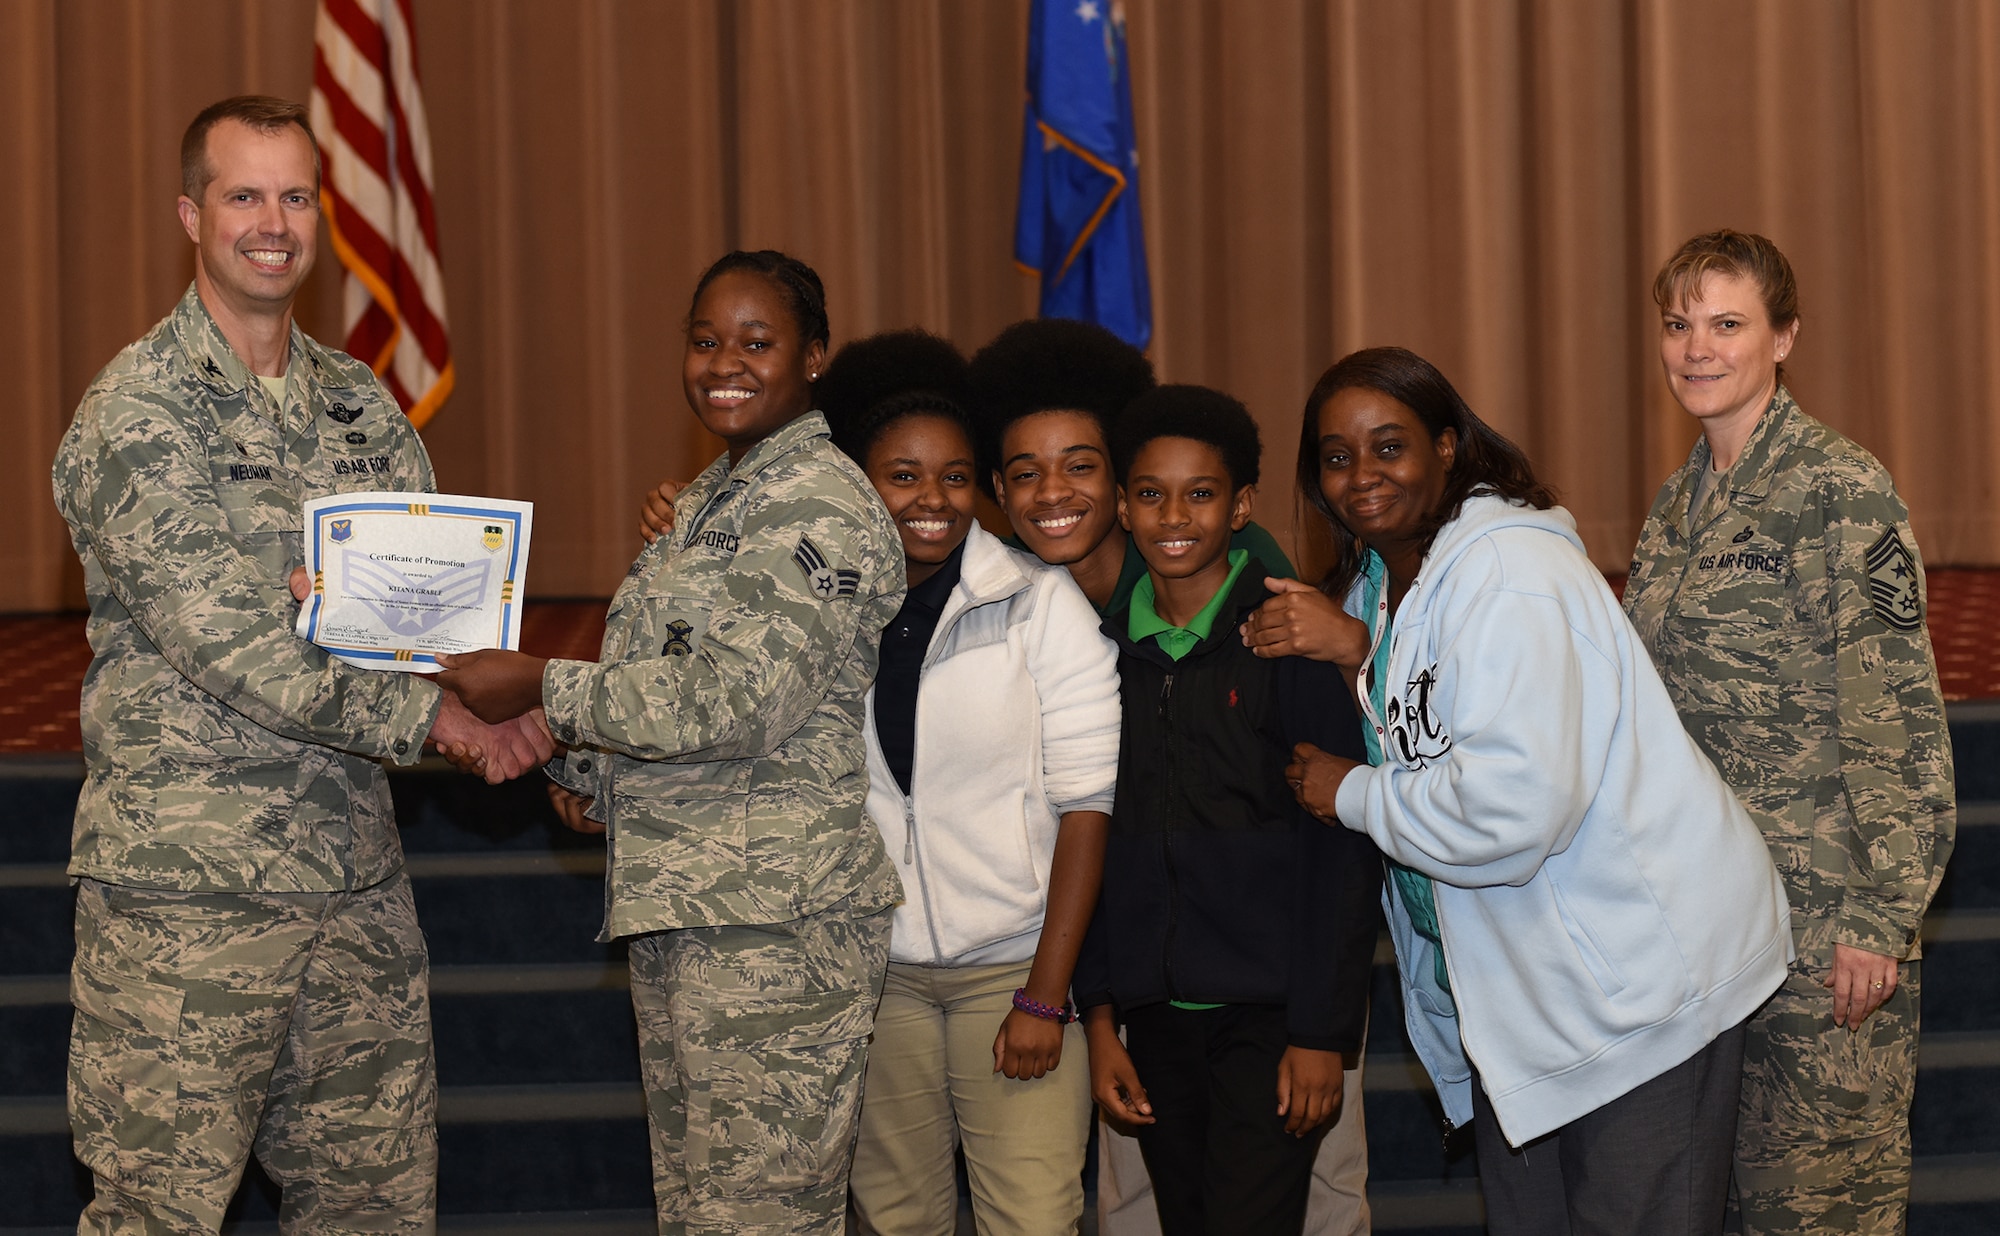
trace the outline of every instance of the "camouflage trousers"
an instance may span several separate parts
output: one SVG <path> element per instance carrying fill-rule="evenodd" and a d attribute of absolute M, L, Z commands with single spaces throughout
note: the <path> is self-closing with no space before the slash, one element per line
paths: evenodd
<path fill-rule="evenodd" d="M 434 1231 L 437 1156 L 428 963 L 407 877 L 400 874 L 368 890 L 316 894 L 196 893 L 138 889 L 83 880 L 77 890 L 68 1104 L 76 1153 L 95 1178 L 95 1196 L 81 1218 L 79 1234 L 216 1233 L 252 1152 L 282 1190 L 281 1229 L 289 1235 Z"/>
<path fill-rule="evenodd" d="M 663 1236 L 752 1233 L 762 1236 L 842 1233 L 868 1040 L 886 969 L 891 913 L 888 909 L 857 914 L 845 898 L 817 915 L 776 924 L 679 929 L 638 937 L 630 945 L 631 978 L 649 1120 L 659 1229 Z"/>
<path fill-rule="evenodd" d="M 1914 1087 L 1919 1024 L 1920 962 L 1900 965 L 1898 987 L 1887 1002 L 1853 1033 L 1832 1023 L 1832 993 L 1811 976 L 1794 973 L 1748 1023 L 1735 1168 L 1735 1191 L 1746 1236 L 1802 1236 L 1820 1233 L 1894 1234 L 1904 1232 L 1911 1167 L 1910 1106 Z"/>

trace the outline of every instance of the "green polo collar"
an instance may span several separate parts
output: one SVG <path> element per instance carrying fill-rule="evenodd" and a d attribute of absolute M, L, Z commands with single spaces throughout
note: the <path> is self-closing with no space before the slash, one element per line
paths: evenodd
<path fill-rule="evenodd" d="M 1160 646 L 1175 662 L 1183 658 L 1210 635 L 1216 618 L 1227 603 L 1239 576 L 1251 556 L 1246 549 L 1229 550 L 1228 558 L 1231 568 L 1227 577 L 1201 611 L 1184 627 L 1174 626 L 1159 616 L 1155 608 L 1155 590 L 1150 574 L 1139 580 L 1132 589 L 1128 625 L 1128 635 L 1135 643 L 1156 635 Z"/>

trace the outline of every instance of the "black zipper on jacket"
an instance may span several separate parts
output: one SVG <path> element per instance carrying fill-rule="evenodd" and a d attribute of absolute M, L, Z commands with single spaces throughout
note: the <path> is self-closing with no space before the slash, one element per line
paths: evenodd
<path fill-rule="evenodd" d="M 1168 887 L 1168 918 L 1162 946 L 1163 980 L 1170 1000 L 1180 999 L 1174 980 L 1172 965 L 1173 947 L 1177 930 L 1178 884 L 1172 841 L 1173 833 L 1172 816 L 1175 802 L 1173 745 L 1175 738 L 1171 708 L 1174 673 L 1170 668 L 1164 675 L 1158 707 L 1166 746 L 1162 824 L 1163 858 Z"/>

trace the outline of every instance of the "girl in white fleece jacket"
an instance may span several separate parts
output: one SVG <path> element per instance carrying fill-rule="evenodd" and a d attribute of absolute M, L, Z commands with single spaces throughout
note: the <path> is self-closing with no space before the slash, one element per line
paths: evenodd
<path fill-rule="evenodd" d="M 1564 513 L 1515 447 L 1477 419 L 1434 366 L 1399 348 L 1354 353 L 1325 374 L 1308 401 L 1300 455 L 1300 489 L 1329 520 L 1340 554 L 1328 590 L 1347 599 L 1341 662 L 1358 666 L 1358 690 L 1376 759 L 1370 768 L 1302 746 L 1288 775 L 1309 811 L 1372 837 L 1391 864 L 1386 904 L 1402 973 L 1408 1030 L 1454 1124 L 1473 1117 L 1490 1232 L 1717 1233 L 1723 1221 L 1746 1017 L 1782 982 L 1792 949 L 1784 893 L 1755 826 L 1683 728 L 1651 662 Z"/>
<path fill-rule="evenodd" d="M 910 589 L 904 608 L 883 634 L 881 669 L 869 698 L 867 807 L 897 864 L 906 896 L 894 915 L 889 972 L 867 1068 L 851 1190 L 864 1231 L 889 1234 L 950 1231 L 958 1208 L 952 1150 L 962 1143 L 980 1231 L 1038 1233 L 1075 1230 L 1083 1205 L 1081 1174 L 1090 1113 L 1089 1076 L 1080 1028 L 1067 1020 L 1071 971 L 1097 896 L 1116 771 L 1120 717 L 1115 647 L 1099 633 L 1096 612 L 1065 570 L 1004 546 L 973 520 L 974 441 L 956 400 L 965 363 L 943 339 L 902 331 L 848 344 L 825 373 L 817 393 L 839 444 L 861 463 L 896 521 L 906 552 Z"/>

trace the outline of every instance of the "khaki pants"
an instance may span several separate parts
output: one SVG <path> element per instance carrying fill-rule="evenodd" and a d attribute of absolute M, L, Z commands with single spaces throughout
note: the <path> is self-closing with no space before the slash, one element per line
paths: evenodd
<path fill-rule="evenodd" d="M 994 1071 L 994 1041 L 1012 1006 L 1013 991 L 1026 984 L 1031 962 L 945 969 L 891 963 L 870 1055 L 852 1183 L 855 1206 L 866 1236 L 932 1236 L 953 1231 L 958 1204 L 952 1151 L 963 1145 L 977 1228 L 982 1236 L 1051 1236 L 1078 1231 L 1083 1209 L 1082 1171 L 1090 1114 L 1088 1055 L 1080 1025 L 1065 1026 L 1060 1066 L 1040 1079 L 1015 1080 Z"/>
<path fill-rule="evenodd" d="M 253 1153 L 283 1191 L 280 1224 L 286 1234 L 428 1232 L 434 1229 L 437 1157 L 427 954 L 405 875 L 366 890 L 320 894 L 190 893 L 129 888 L 85 880 L 78 886 L 69 1084 L 71 1121 L 77 1157 L 95 1176 L 95 1196 L 79 1223 L 79 1233 L 214 1233 Z"/>
<path fill-rule="evenodd" d="M 809 1233 L 836 1236 L 842 1230 L 868 1038 L 886 964 L 891 910 L 855 915 L 849 898 L 819 913 L 777 924 L 678 929 L 640 937 L 630 943 L 631 981 L 651 1139 L 659 1229 L 663 1236 L 700 1233 L 781 1236 Z"/>

